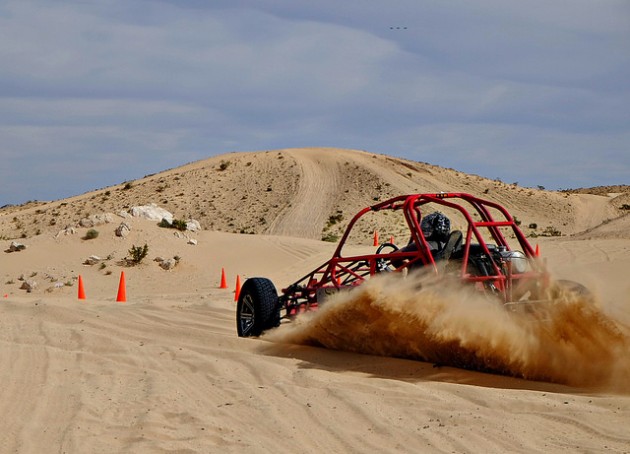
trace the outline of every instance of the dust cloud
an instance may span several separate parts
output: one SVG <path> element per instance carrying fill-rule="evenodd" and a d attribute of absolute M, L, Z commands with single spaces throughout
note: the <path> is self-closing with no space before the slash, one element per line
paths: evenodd
<path fill-rule="evenodd" d="M 479 293 L 467 288 L 440 285 L 427 276 L 410 279 L 392 275 L 376 277 L 350 292 L 343 292 L 328 300 L 318 311 L 307 313 L 267 334 L 266 338 L 271 341 L 303 344 L 361 353 L 421 360 L 438 364 L 576 386 L 592 386 L 620 392 L 630 392 L 630 330 L 600 309 L 594 301 L 570 293 L 558 294 L 551 303 L 533 311 L 510 311 Z"/>

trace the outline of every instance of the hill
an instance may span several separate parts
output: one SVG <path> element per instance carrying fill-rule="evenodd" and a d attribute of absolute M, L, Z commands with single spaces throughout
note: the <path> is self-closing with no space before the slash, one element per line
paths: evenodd
<path fill-rule="evenodd" d="M 532 236 L 552 232 L 569 235 L 595 228 L 604 222 L 622 215 L 629 192 L 610 196 L 606 193 L 557 192 L 522 187 L 425 163 L 354 150 L 323 148 L 305 148 L 255 152 L 231 153 L 213 157 L 159 173 L 62 200 L 46 202 L 36 202 L 0 208 L 0 238 L 8 239 L 29 237 L 41 234 L 55 234 L 67 226 L 76 226 L 82 218 L 99 213 L 118 213 L 134 206 L 154 203 L 172 213 L 176 219 L 197 219 L 203 229 L 234 233 L 281 235 L 321 240 L 332 216 L 344 220 L 333 227 L 337 233 L 344 229 L 349 218 L 361 208 L 396 195 L 421 192 L 467 192 L 501 203 L 522 222 L 522 227 Z"/>

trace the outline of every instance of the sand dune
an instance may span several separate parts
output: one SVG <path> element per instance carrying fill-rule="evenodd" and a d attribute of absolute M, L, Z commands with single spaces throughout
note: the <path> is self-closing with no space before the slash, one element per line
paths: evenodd
<path fill-rule="evenodd" d="M 0 254 L 0 316 L 0 452 L 325 452 L 627 452 L 630 445 L 630 379 L 627 328 L 630 324 L 630 240 L 619 194 L 570 194 L 524 188 L 433 166 L 359 151 L 306 149 L 224 155 L 117 186 L 59 201 L 34 203 L 0 210 L 3 251 L 14 238 L 28 246 L 24 251 Z M 328 259 L 335 244 L 319 240 L 330 216 L 341 211 L 346 221 L 357 209 L 400 192 L 460 190 L 495 199 L 514 211 L 530 235 L 552 225 L 565 235 L 533 238 L 555 276 L 582 281 L 598 295 L 596 309 L 575 312 L 581 331 L 561 334 L 566 313 L 558 318 L 557 332 L 536 332 L 497 313 L 463 305 L 461 297 L 432 300 L 441 310 L 426 318 L 396 309 L 413 307 L 422 296 L 376 281 L 315 321 L 286 326 L 257 340 L 236 337 L 234 294 L 235 277 L 268 276 L 281 288 Z M 55 235 L 67 225 L 75 225 L 87 214 L 119 211 L 152 201 L 172 211 L 176 218 L 199 218 L 205 230 L 183 234 L 156 226 L 156 222 L 133 218 L 131 234 L 125 239 L 113 235 L 118 222 L 96 226 L 100 233 L 96 239 L 82 240 L 88 228 L 78 228 L 76 235 Z M 503 361 L 503 375 L 445 366 L 439 348 L 457 339 L 467 342 L 470 361 Z M 371 313 L 355 310 L 363 297 L 376 301 L 370 332 L 353 332 L 357 318 Z M 150 255 L 138 267 L 119 266 L 131 246 L 147 243 Z M 433 355 L 415 334 L 413 320 L 422 319 L 434 328 Z M 151 260 L 156 256 L 181 258 L 178 266 L 167 272 Z M 121 271 L 125 271 L 127 303 L 115 302 Z M 77 300 L 77 275 L 85 281 L 86 300 Z M 327 341 L 324 335 L 335 328 L 350 338 Z M 21 278 L 38 282 L 32 293 L 20 290 Z M 82 265 L 90 254 L 104 257 L 103 265 Z M 218 289 L 222 267 L 227 271 L 229 289 Z M 421 308 L 432 307 L 426 298 Z"/>

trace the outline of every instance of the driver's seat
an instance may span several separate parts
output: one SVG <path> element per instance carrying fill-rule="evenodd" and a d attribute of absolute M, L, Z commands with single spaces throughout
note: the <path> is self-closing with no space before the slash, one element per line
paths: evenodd
<path fill-rule="evenodd" d="M 463 241 L 463 236 L 462 232 L 458 230 L 454 230 L 449 234 L 448 238 L 444 247 L 437 251 L 434 255 L 435 262 L 441 260 L 448 261 L 453 253 L 455 251 L 460 248 Z"/>

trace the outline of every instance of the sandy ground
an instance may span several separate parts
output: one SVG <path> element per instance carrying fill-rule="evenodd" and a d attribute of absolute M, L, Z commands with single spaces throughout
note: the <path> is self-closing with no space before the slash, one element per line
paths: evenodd
<path fill-rule="evenodd" d="M 99 226 L 99 238 L 84 241 L 85 227 L 66 237 L 48 233 L 18 239 L 29 247 L 20 252 L 0 253 L 0 428 L 0 452 L 263 452 L 630 452 L 630 357 L 627 327 L 630 323 L 630 240 L 606 222 L 601 231 L 596 226 L 610 217 L 607 196 L 572 196 L 573 209 L 562 211 L 589 230 L 589 235 L 534 239 L 555 276 L 582 281 L 598 295 L 595 313 L 581 311 L 574 332 L 557 337 L 515 325 L 495 313 L 461 310 L 461 301 L 448 295 L 438 301 L 378 282 L 324 314 L 326 318 L 282 327 L 260 339 L 236 337 L 234 290 L 236 277 L 266 276 L 282 288 L 328 259 L 335 245 L 318 239 L 321 228 L 289 219 L 307 217 L 310 208 L 315 219 L 340 208 L 351 212 L 329 188 L 344 192 L 348 178 L 339 179 L 346 161 L 359 164 L 392 187 L 408 178 L 367 154 L 317 155 L 288 150 L 281 161 L 294 160 L 297 178 L 285 206 L 279 189 L 273 191 L 278 212 L 266 222 L 267 234 L 242 235 L 209 229 L 179 236 L 151 221 L 134 219 L 131 234 L 125 239 L 114 236 L 115 223 Z M 310 346 L 314 338 L 326 343 L 318 324 L 323 320 L 351 334 L 353 324 L 347 310 L 369 296 L 378 301 L 380 323 L 409 301 L 425 303 L 420 307 L 439 307 L 442 312 L 430 321 L 439 339 L 464 341 L 483 352 L 484 359 L 508 358 L 513 372 L 531 379 L 471 371 L 400 356 L 419 339 L 399 324 L 393 341 L 385 341 L 381 327 L 362 340 L 352 336 L 329 348 Z M 150 247 L 149 257 L 137 267 L 119 266 L 131 246 L 145 243 Z M 564 200 L 565 196 L 545 191 L 528 197 L 538 208 Z M 26 224 L 40 215 L 33 206 L 7 213 Z M 169 271 L 162 270 L 151 258 L 181 256 L 180 265 Z M 115 302 L 121 274 L 125 272 L 127 302 Z M 233 168 L 238 160 L 249 163 L 265 156 L 229 155 Z M 20 289 L 21 278 L 38 282 L 32 294 Z M 107 258 L 102 265 L 82 265 L 91 254 Z M 397 322 L 423 318 L 426 314 L 404 312 Z M 79 274 L 84 282 L 86 300 L 77 299 Z M 229 289 L 219 289 L 222 267 L 226 272 Z M 241 197 L 239 191 L 224 190 L 222 198 Z M 437 186 L 443 169 L 431 169 Z M 280 160 L 272 151 L 267 166 Z M 97 213 L 99 197 L 89 209 Z M 538 223 L 548 222 L 541 210 Z M 2 240 L 3 251 L 11 240 Z M 525 217 L 529 208 L 519 208 Z"/>

